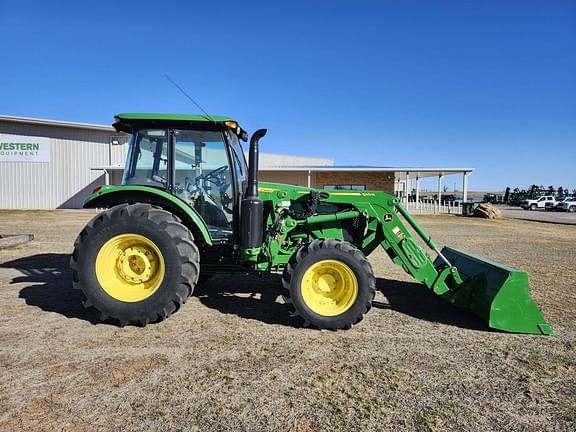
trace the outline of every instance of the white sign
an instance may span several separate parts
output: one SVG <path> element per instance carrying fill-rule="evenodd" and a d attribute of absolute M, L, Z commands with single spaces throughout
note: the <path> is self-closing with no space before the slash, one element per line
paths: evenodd
<path fill-rule="evenodd" d="M 45 137 L 36 137 L 16 135 L 12 135 L 0 134 L 0 162 L 50 162 L 50 139 Z"/>

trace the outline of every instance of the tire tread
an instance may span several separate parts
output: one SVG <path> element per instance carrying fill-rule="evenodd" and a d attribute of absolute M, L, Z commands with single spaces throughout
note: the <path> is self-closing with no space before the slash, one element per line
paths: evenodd
<path fill-rule="evenodd" d="M 82 290 L 84 297 L 83 304 L 85 308 L 94 308 L 98 310 L 97 306 L 86 294 L 80 281 L 79 274 L 82 270 L 81 258 L 89 243 L 91 233 L 95 230 L 105 221 L 112 223 L 116 220 L 122 220 L 128 217 L 135 219 L 145 218 L 150 223 L 157 226 L 159 230 L 164 230 L 173 242 L 180 258 L 182 271 L 179 278 L 178 285 L 171 296 L 166 300 L 160 310 L 152 310 L 141 316 L 134 318 L 132 313 L 121 314 L 123 313 L 113 314 L 99 310 L 102 322 L 111 317 L 122 325 L 133 324 L 144 326 L 152 322 L 158 322 L 167 318 L 178 310 L 192 294 L 199 277 L 200 261 L 199 252 L 191 232 L 179 219 L 169 212 L 144 203 L 125 204 L 124 202 L 96 215 L 84 228 L 76 238 L 70 260 L 70 267 L 72 271 L 72 285 L 74 289 Z"/>
<path fill-rule="evenodd" d="M 298 267 L 307 256 L 323 249 L 335 249 L 352 255 L 368 276 L 368 287 L 369 295 L 360 312 L 349 321 L 337 325 L 315 326 L 320 328 L 324 328 L 332 330 L 349 329 L 354 325 L 362 321 L 365 315 L 371 308 L 376 289 L 376 284 L 373 269 L 370 263 L 366 257 L 359 249 L 349 242 L 336 239 L 316 239 L 311 242 L 304 245 L 294 253 L 285 267 L 282 276 L 282 295 L 285 303 L 290 306 L 290 316 L 300 316 L 304 321 L 304 326 L 310 326 L 310 322 L 302 317 L 295 306 L 292 297 L 292 280 L 295 272 Z"/>

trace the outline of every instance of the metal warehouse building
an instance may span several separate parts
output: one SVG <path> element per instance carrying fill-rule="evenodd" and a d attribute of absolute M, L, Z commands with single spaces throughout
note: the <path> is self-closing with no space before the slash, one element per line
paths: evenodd
<path fill-rule="evenodd" d="M 122 163 L 126 153 L 127 136 L 116 133 L 114 129 L 108 126 L 4 116 L 0 116 L 0 181 L 2 185 L 0 208 L 80 208 L 84 199 L 95 187 L 106 182 L 102 172 L 90 169 L 97 165 L 112 165 Z"/>
<path fill-rule="evenodd" d="M 111 126 L 0 115 L 0 180 L 2 187 L 0 197 L 0 209 L 34 209 L 81 208 L 84 198 L 96 187 L 103 184 L 118 184 L 121 180 L 129 136 L 115 131 Z M 443 176 L 457 174 L 462 175 L 463 198 L 466 202 L 468 184 L 467 179 L 473 168 L 439 168 L 334 166 L 331 159 L 261 153 L 260 176 L 262 180 L 287 183 L 327 189 L 378 190 L 394 193 L 408 201 L 408 196 L 412 195 L 418 206 L 421 180 L 427 177 L 435 177 L 437 182 L 437 198 L 441 197 Z"/>

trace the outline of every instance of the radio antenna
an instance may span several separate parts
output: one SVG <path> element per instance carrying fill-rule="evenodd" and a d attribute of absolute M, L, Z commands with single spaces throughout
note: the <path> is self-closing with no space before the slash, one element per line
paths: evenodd
<path fill-rule="evenodd" d="M 183 94 L 199 109 L 205 114 L 205 118 L 210 121 L 214 123 L 216 123 L 212 117 L 194 100 L 191 96 L 174 81 L 169 75 L 165 74 L 165 78 L 172 84 Z"/>

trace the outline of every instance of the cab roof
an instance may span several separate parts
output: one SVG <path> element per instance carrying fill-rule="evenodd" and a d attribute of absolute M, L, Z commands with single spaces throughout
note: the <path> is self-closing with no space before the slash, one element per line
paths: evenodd
<path fill-rule="evenodd" d="M 211 115 L 209 116 L 201 114 L 179 114 L 157 113 L 122 113 L 115 116 L 121 120 L 131 120 L 172 121 L 212 122 L 216 122 L 235 121 L 228 116 Z"/>
<path fill-rule="evenodd" d="M 130 133 L 136 128 L 153 126 L 158 127 L 184 127 L 196 129 L 211 130 L 217 130 L 222 131 L 228 129 L 234 131 L 239 138 L 245 141 L 247 140 L 247 132 L 241 128 L 236 121 L 227 116 L 195 114 L 179 114 L 157 113 L 122 113 L 116 115 L 113 127 L 118 131 Z"/>

